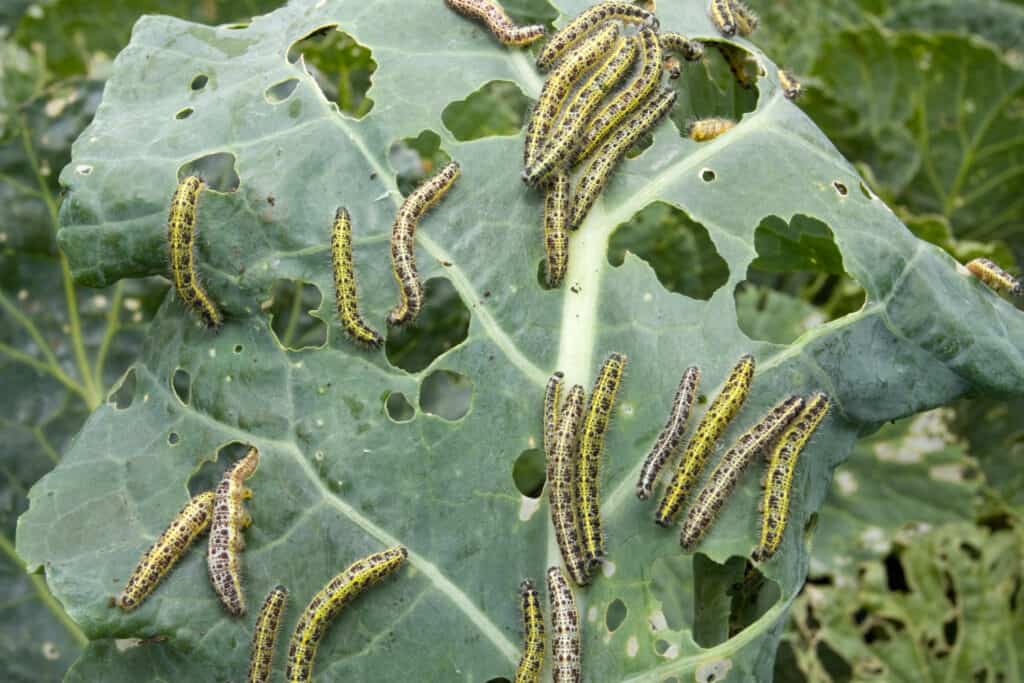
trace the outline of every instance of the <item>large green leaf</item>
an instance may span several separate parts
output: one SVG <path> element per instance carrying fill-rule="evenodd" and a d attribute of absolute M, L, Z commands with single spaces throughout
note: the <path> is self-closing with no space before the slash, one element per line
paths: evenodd
<path fill-rule="evenodd" d="M 540 200 L 518 180 L 522 137 L 500 136 L 461 142 L 443 126 L 443 111 L 493 80 L 510 81 L 535 97 L 542 82 L 525 53 L 507 50 L 441 4 L 304 0 L 255 20 L 246 29 L 210 28 L 162 17 L 144 17 L 117 61 L 96 119 L 77 142 L 61 178 L 67 187 L 60 239 L 79 281 L 99 286 L 127 277 L 164 273 L 165 208 L 180 168 L 207 154 L 234 154 L 239 190 L 207 193 L 202 200 L 199 250 L 207 286 L 230 316 L 219 335 L 207 332 L 170 296 L 150 329 L 143 356 L 130 370 L 136 387 L 131 406 L 102 405 L 91 417 L 61 466 L 37 484 L 19 526 L 18 549 L 32 567 L 45 565 L 50 585 L 94 643 L 72 671 L 69 680 L 228 680 L 244 669 L 252 618 L 227 619 L 206 582 L 202 554 L 194 551 L 141 609 L 127 616 L 107 606 L 139 556 L 186 497 L 224 467 L 217 451 L 232 442 L 254 443 L 262 450 L 245 561 L 250 603 L 282 581 L 300 604 L 356 556 L 399 541 L 410 548 L 410 569 L 342 616 L 321 647 L 317 669 L 323 677 L 481 681 L 511 674 L 519 645 L 514 586 L 557 561 L 545 504 L 522 496 L 513 485 L 513 462 L 540 442 L 539 400 L 547 373 L 560 367 L 570 382 L 588 382 L 604 354 L 617 349 L 632 358 L 608 445 L 604 503 L 612 559 L 593 587 L 582 592 L 587 676 L 597 680 L 661 681 L 668 677 L 768 678 L 786 613 L 807 572 L 804 526 L 823 503 L 833 468 L 847 457 L 858 432 L 947 402 L 973 389 L 1012 394 L 1022 387 L 1024 322 L 1013 307 L 958 270 L 949 255 L 910 234 L 803 113 L 781 95 L 771 60 L 751 47 L 765 70 L 756 107 L 732 132 L 707 145 L 683 140 L 669 121 L 659 126 L 651 146 L 623 167 L 573 241 L 566 287 L 547 292 L 538 285 Z M 837 404 L 803 459 L 790 533 L 778 558 L 733 586 L 754 541 L 757 476 L 747 476 L 697 556 L 686 555 L 631 494 L 640 459 L 659 428 L 679 374 L 688 363 L 702 366 L 709 395 L 738 356 L 749 350 L 760 363 L 753 394 L 732 435 L 785 393 L 825 389 Z M 326 231 L 338 204 L 352 211 L 365 312 L 378 324 L 395 297 L 388 265 L 387 231 L 401 198 L 388 150 L 430 128 L 465 176 L 417 235 L 423 275 L 448 280 L 470 312 L 468 337 L 424 369 L 409 373 L 347 344 L 334 323 L 323 347 L 290 352 L 280 344 L 260 306 L 278 279 L 303 280 L 324 294 L 313 316 L 333 319 Z M 827 224 L 846 271 L 864 287 L 868 300 L 859 311 L 812 329 L 787 346 L 749 340 L 738 326 L 734 293 L 757 254 L 754 231 L 768 217 L 790 225 L 798 214 Z M 655 201 L 675 206 L 706 230 L 730 274 L 706 301 L 668 292 L 645 262 L 630 254 L 615 268 L 606 257 L 611 233 Z M 359 120 L 338 112 L 301 64 L 285 59 L 292 42 L 334 23 L 373 52 L 373 109 Z M 438 371 L 460 374 L 472 389 L 468 413 L 450 421 L 429 399 Z M 716 38 L 700 3 L 662 4 L 661 25 L 697 37 Z M 412 418 L 398 424 L 384 409 L 394 391 L 416 403 Z M 266 90 L 291 78 L 298 84 L 284 101 L 268 101 Z M 110 640 L 129 637 L 161 639 L 124 650 Z M 703 95 L 732 100 L 732 92 L 708 86 Z M 562 10 L 573 14 L 587 3 L 563 2 Z M 297 604 L 286 617 L 286 634 L 297 618 Z"/>

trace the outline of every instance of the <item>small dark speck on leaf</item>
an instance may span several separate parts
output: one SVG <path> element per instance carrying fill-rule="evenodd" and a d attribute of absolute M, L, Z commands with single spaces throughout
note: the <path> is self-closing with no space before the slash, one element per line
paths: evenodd
<path fill-rule="evenodd" d="M 276 201 L 273 195 L 268 195 L 266 201 L 272 206 L 276 205 Z"/>
<path fill-rule="evenodd" d="M 483 296 L 485 299 L 490 297 L 492 295 L 491 294 L 490 290 L 485 290 L 483 294 Z"/>
<path fill-rule="evenodd" d="M 574 284 L 570 288 L 573 293 L 578 294 L 579 294 L 581 290 L 579 286 Z"/>
<path fill-rule="evenodd" d="M 376 172 L 371 172 L 370 176 L 369 177 L 370 180 L 374 180 L 377 179 L 378 175 Z"/>
<path fill-rule="evenodd" d="M 453 264 L 449 261 L 440 261 L 441 265 L 445 267 L 451 267 Z"/>

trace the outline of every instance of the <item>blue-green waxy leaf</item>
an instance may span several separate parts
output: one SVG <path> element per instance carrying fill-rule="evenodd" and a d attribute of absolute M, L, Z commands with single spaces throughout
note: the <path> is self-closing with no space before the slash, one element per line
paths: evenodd
<path fill-rule="evenodd" d="M 570 267 L 562 290 L 539 286 L 541 198 L 520 182 L 522 135 L 461 139 L 445 126 L 444 111 L 494 81 L 512 82 L 533 98 L 543 83 L 527 52 L 507 49 L 440 2 L 302 0 L 236 28 L 212 28 L 163 17 L 144 17 L 116 62 L 94 122 L 79 139 L 61 177 L 67 189 L 60 240 L 77 278 L 95 286 L 141 275 L 167 274 L 164 228 L 167 203 L 179 175 L 203 160 L 229 161 L 201 201 L 197 250 L 206 287 L 229 317 L 219 334 L 202 329 L 175 298 L 168 297 L 131 372 L 135 387 L 130 405 L 102 405 L 91 417 L 61 466 L 35 486 L 19 528 L 18 549 L 31 566 L 45 566 L 50 585 L 93 642 L 68 680 L 233 680 L 245 669 L 253 616 L 231 620 L 219 607 L 205 576 L 202 553 L 194 550 L 140 609 L 126 615 L 108 605 L 138 558 L 184 501 L 223 470 L 229 443 L 260 447 L 244 564 L 250 605 L 280 582 L 295 596 L 284 627 L 286 637 L 308 597 L 355 558 L 398 542 L 410 548 L 409 568 L 343 612 L 319 648 L 317 680 L 485 680 L 512 675 L 520 644 L 515 587 L 558 561 L 545 501 L 520 495 L 512 473 L 519 454 L 540 446 L 542 390 L 552 369 L 588 386 L 601 359 L 614 349 L 631 359 L 607 441 L 602 500 L 611 558 L 591 588 L 580 591 L 587 679 L 606 681 L 767 679 L 786 614 L 808 568 L 805 525 L 823 503 L 833 469 L 847 457 L 858 434 L 881 423 L 948 402 L 970 390 L 1015 394 L 1024 378 L 1024 323 L 1016 309 L 959 269 L 951 257 L 908 231 L 801 111 L 782 95 L 771 58 L 738 38 L 760 65 L 755 107 L 729 133 L 702 145 L 682 138 L 671 120 L 657 127 L 651 147 L 624 163 L 571 243 Z M 660 529 L 633 493 L 637 470 L 662 423 L 681 371 L 693 363 L 703 368 L 703 393 L 710 397 L 740 354 L 751 352 L 759 364 L 751 399 L 726 438 L 733 438 L 785 393 L 830 392 L 836 406 L 802 457 L 789 529 L 779 556 L 732 584 L 757 534 L 758 473 L 748 472 L 696 556 L 680 551 L 675 532 Z M 388 229 L 402 199 L 390 150 L 430 130 L 464 174 L 450 194 L 420 225 L 416 252 L 424 279 L 447 280 L 471 316 L 465 340 L 411 373 L 349 344 L 335 321 L 326 241 L 338 205 L 352 212 L 364 313 L 380 327 L 396 296 L 388 259 Z M 867 301 L 859 311 L 804 332 L 788 345 L 753 341 L 739 328 L 734 292 L 760 253 L 755 234 L 767 219 L 781 226 L 820 221 L 811 253 L 830 255 L 826 272 L 846 272 L 864 288 Z M 685 213 L 705 230 L 729 274 L 705 300 L 667 291 L 651 267 L 630 253 L 615 267 L 606 255 L 613 231 L 659 201 Z M 337 27 L 372 52 L 371 111 L 355 119 L 326 99 L 301 59 L 287 59 L 293 43 L 327 27 Z M 327 342 L 295 352 L 284 348 L 261 304 L 279 279 L 307 282 L 322 294 L 312 317 L 329 322 Z M 661 25 L 697 38 L 719 39 L 700 3 L 659 3 Z M 465 405 L 439 407 L 431 397 L 438 372 L 455 374 Z M 412 407 L 399 422 L 390 410 L 397 393 Z M 126 638 L 156 639 L 125 650 L 110 641 Z M 563 2 L 567 16 L 588 3 Z M 735 97 L 709 86 L 706 97 Z M 285 97 L 276 85 L 298 81 Z M 793 240 L 778 239 L 779 256 Z"/>

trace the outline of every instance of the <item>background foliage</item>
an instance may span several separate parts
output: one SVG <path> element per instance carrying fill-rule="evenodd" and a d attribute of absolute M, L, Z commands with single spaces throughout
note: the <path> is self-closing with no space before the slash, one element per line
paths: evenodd
<path fill-rule="evenodd" d="M 0 242 L 2 246 L 0 385 L 18 389 L 5 392 L 0 491 L 0 570 L 4 578 L 0 632 L 0 674 L 7 680 L 59 680 L 84 643 L 83 636 L 51 597 L 40 575 L 26 576 L 13 548 L 14 527 L 29 487 L 58 460 L 85 419 L 139 353 L 143 330 L 167 287 L 159 280 L 127 281 L 99 291 L 75 286 L 56 247 L 57 172 L 69 161 L 69 147 L 95 111 L 111 59 L 127 42 L 130 25 L 142 13 L 161 12 L 215 25 L 273 9 L 277 2 L 82 2 L 7 3 L 0 15 Z M 903 681 L 929 676 L 963 681 L 993 661 L 1005 661 L 1024 650 L 1020 558 L 1024 552 L 1024 475 L 1020 475 L 1020 403 L 979 396 L 886 427 L 862 440 L 852 458 L 840 469 L 819 519 L 810 579 L 795 608 L 776 667 L 777 680 L 869 680 L 882 661 Z M 1024 6 L 1015 1 L 830 1 L 818 2 L 750 2 L 762 13 L 762 28 L 753 40 L 778 62 L 795 70 L 809 88 L 801 105 L 913 230 L 963 260 L 983 253 L 1007 264 L 1024 257 L 1024 202 L 1019 189 L 1024 170 L 1022 117 Z M 839 269 L 781 266 L 764 259 L 753 264 L 749 286 L 736 297 L 743 330 L 753 337 L 783 344 L 823 320 L 834 319 L 860 306 L 859 290 Z M 667 207 L 654 206 L 612 245 L 647 258 L 667 288 L 701 298 L 723 282 L 699 232 Z M 321 47 L 324 57 L 306 56 L 343 109 L 358 115 L 373 64 L 365 52 Z M 465 140 L 517 127 L 524 108 L 517 91 L 492 93 L 502 107 L 473 105 L 446 113 L 445 124 Z M 295 348 L 318 343 L 305 288 L 281 289 L 266 303 L 283 344 Z M 394 150 L 392 164 L 412 168 L 437 154 L 439 143 L 426 137 Z M 426 340 L 437 336 L 427 328 L 389 349 L 389 360 L 414 366 Z M 1002 146 L 980 148 L 980 138 L 963 134 L 980 122 L 1006 139 Z M 553 18 L 550 8 L 525 2 L 507 4 L 523 17 Z M 743 585 L 736 581 L 733 618 L 742 620 Z M 700 261 L 700 271 L 680 274 L 674 263 Z"/>

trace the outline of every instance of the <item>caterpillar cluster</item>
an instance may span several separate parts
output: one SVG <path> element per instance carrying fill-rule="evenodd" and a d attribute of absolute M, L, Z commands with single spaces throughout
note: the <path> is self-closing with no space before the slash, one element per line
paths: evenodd
<path fill-rule="evenodd" d="M 564 228 L 578 229 L 601 193 L 619 162 L 630 148 L 671 110 L 676 98 L 674 91 L 658 89 L 664 73 L 677 78 L 681 68 L 673 56 L 666 61 L 666 51 L 677 52 L 690 62 L 703 57 L 703 45 L 675 32 L 658 33 L 659 23 L 654 14 L 631 2 L 601 2 L 587 9 L 550 37 L 536 59 L 539 70 L 550 71 L 528 122 L 525 135 L 523 181 L 544 193 L 544 240 L 547 286 L 558 287 L 567 272 L 570 240 Z M 627 37 L 619 37 L 619 24 L 635 25 L 635 33 Z M 574 191 L 570 187 L 572 170 L 586 163 L 577 176 Z"/>
<path fill-rule="evenodd" d="M 759 453 L 772 450 L 765 478 L 765 500 L 761 506 L 762 528 L 760 546 L 752 553 L 755 560 L 768 560 L 778 547 L 786 524 L 793 474 L 799 454 L 828 411 L 829 399 L 824 393 L 816 393 L 805 399 L 798 396 L 788 396 L 741 434 L 716 465 L 688 512 L 680 533 L 680 544 L 685 549 L 693 548 L 709 529 L 747 467 Z M 682 507 L 701 475 L 709 458 L 721 436 L 735 419 L 751 391 L 755 365 L 753 357 L 745 354 L 732 368 L 722 388 L 703 416 L 677 465 L 674 476 L 656 510 L 655 521 L 662 526 L 668 526 Z M 651 496 L 661 468 L 674 454 L 681 442 L 700 379 L 700 369 L 691 366 L 683 373 L 666 423 L 643 463 L 636 489 L 638 499 L 645 500 Z"/>
<path fill-rule="evenodd" d="M 574 385 L 570 390 L 562 407 L 557 406 L 563 375 L 558 371 L 548 380 L 544 403 L 544 426 L 549 508 L 556 540 L 569 575 L 577 585 L 584 586 L 590 582 L 591 572 L 605 559 L 606 547 L 600 508 L 601 474 L 605 439 L 627 361 L 626 355 L 617 352 L 609 355 L 602 365 L 595 380 L 589 399 L 584 407 L 585 391 L 581 385 Z"/>

